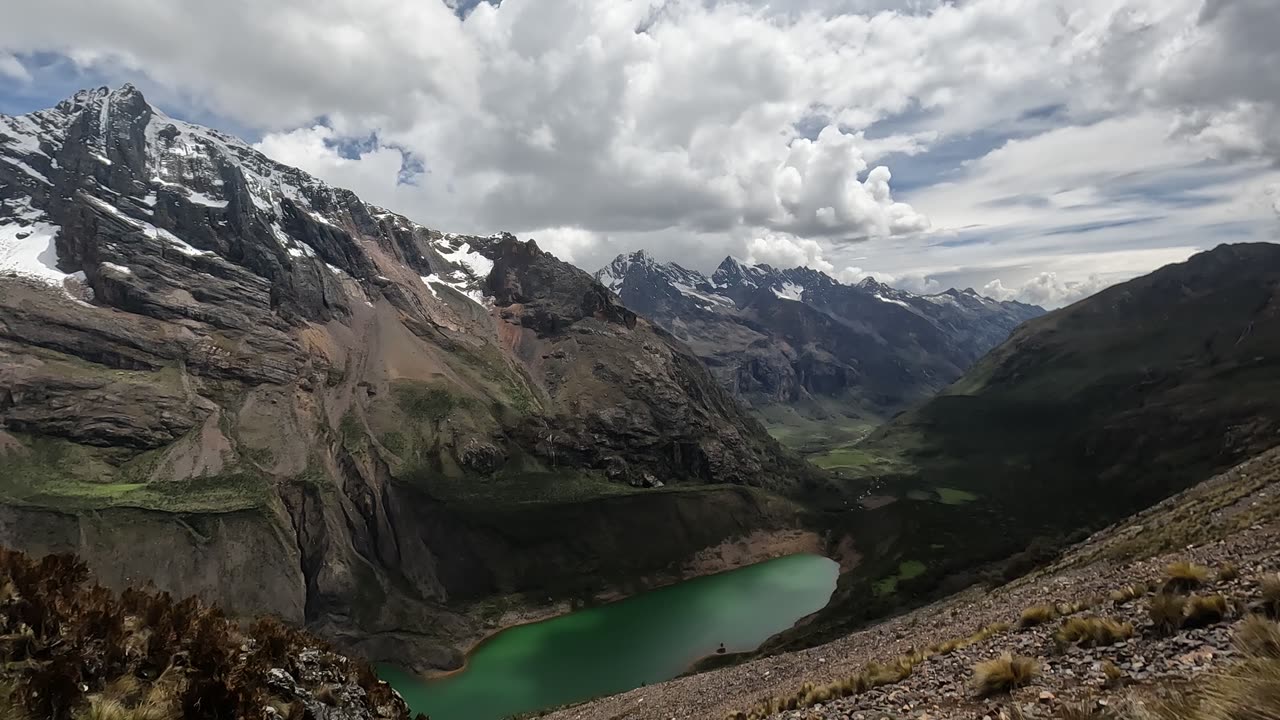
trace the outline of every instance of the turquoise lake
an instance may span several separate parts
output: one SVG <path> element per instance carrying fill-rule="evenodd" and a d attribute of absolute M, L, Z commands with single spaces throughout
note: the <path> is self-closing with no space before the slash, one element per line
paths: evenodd
<path fill-rule="evenodd" d="M 532 711 L 624 691 L 675 677 L 723 644 L 728 652 L 751 651 L 771 636 L 792 626 L 797 620 L 826 606 L 835 588 L 839 564 L 822 556 L 804 554 L 786 557 L 644 593 L 625 600 L 506 630 L 483 642 L 471 655 L 464 671 L 431 681 L 393 666 L 379 666 L 379 673 L 403 695 L 415 713 L 426 713 L 433 720 L 498 720 L 516 713 Z"/>

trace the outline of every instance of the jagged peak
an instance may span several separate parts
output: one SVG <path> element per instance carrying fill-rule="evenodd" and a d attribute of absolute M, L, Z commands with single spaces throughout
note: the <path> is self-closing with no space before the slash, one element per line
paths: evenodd
<path fill-rule="evenodd" d="M 140 101 L 145 104 L 145 98 L 137 87 L 130 83 L 125 83 L 119 87 L 114 89 L 107 86 L 101 86 L 94 88 L 87 88 L 79 90 L 69 97 L 58 103 L 55 107 L 58 111 L 68 114 L 73 114 L 89 108 L 97 108 L 104 100 L 108 100 L 114 104 L 124 101 Z"/>

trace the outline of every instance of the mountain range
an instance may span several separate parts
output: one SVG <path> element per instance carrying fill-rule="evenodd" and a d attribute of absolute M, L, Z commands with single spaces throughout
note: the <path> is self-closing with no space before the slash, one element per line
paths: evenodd
<path fill-rule="evenodd" d="M 581 271 L 512 236 L 461 236 L 434 231 L 271 159 L 231 136 L 165 116 L 128 85 L 80 92 L 51 109 L 0 120 L 0 479 L 0 543 L 32 553 L 78 551 L 106 584 L 123 587 L 143 578 L 179 593 L 199 593 L 237 613 L 271 612 L 359 648 L 370 656 L 446 668 L 462 662 L 457 650 L 487 632 L 477 603 L 527 592 L 541 601 L 587 595 L 617 579 L 638 586 L 702 549 L 745 532 L 794 527 L 799 509 L 769 492 L 821 476 L 778 443 L 716 383 L 695 355 Z"/>
<path fill-rule="evenodd" d="M 844 570 L 831 605 L 764 649 L 803 645 L 979 578 L 986 566 L 1124 517 L 1276 443 L 1280 427 L 1280 245 L 1224 245 L 1054 312 L 955 290 L 921 297 L 869 280 L 850 286 L 809 268 L 779 269 L 727 259 L 710 277 L 637 253 L 620 257 L 594 277 L 509 234 L 481 237 L 436 231 L 270 159 L 239 139 L 164 115 L 128 86 L 83 91 L 50 109 L 0 120 L 0 544 L 32 553 L 77 552 L 111 588 L 144 584 L 217 602 L 234 615 L 275 614 L 368 657 L 425 668 L 457 669 L 466 651 L 494 630 L 674 581 L 801 550 L 824 552 Z M 821 452 L 816 468 L 791 448 Z"/>
<path fill-rule="evenodd" d="M 971 289 L 918 296 L 868 278 L 854 285 L 843 284 L 823 272 L 804 267 L 780 269 L 727 257 L 710 277 L 674 263 L 660 263 L 644 251 L 621 255 L 595 274 L 596 279 L 619 295 L 625 305 L 658 324 L 688 345 L 707 365 L 718 381 L 765 420 L 779 436 L 812 445 L 818 424 L 867 428 L 948 386 L 986 352 L 1005 340 L 1018 324 L 1045 313 L 1041 307 L 984 298 Z"/>

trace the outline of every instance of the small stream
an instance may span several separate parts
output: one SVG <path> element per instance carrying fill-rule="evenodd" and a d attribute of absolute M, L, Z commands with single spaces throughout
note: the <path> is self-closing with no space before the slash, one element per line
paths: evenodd
<path fill-rule="evenodd" d="M 464 671 L 430 681 L 393 666 L 379 666 L 379 673 L 405 697 L 414 713 L 425 713 L 435 720 L 498 720 L 512 714 L 532 711 L 615 693 L 673 678 L 723 645 L 728 653 L 753 650 L 769 637 L 792 626 L 799 619 L 825 606 L 836 586 L 839 564 L 823 556 L 801 554 L 782 558 L 648 592 L 629 599 L 506 630 L 485 641 L 472 654 Z"/>

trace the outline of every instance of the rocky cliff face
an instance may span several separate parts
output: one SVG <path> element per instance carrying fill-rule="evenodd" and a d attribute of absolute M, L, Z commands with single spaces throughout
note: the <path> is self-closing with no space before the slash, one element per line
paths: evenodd
<path fill-rule="evenodd" d="M 969 290 L 919 296 L 868 279 L 850 286 L 809 268 L 778 269 L 727 258 L 710 277 L 672 263 L 660 263 L 643 252 L 620 256 L 595 276 L 620 296 L 624 303 L 668 329 L 707 362 L 722 385 L 759 410 L 786 406 L 819 417 L 832 411 L 872 418 L 888 416 L 948 385 L 987 351 L 1004 341 L 1018 324 L 1044 313 L 1043 309 L 1015 302 L 996 302 Z"/>
<path fill-rule="evenodd" d="M 109 582 L 154 581 L 179 592 L 200 591 L 235 612 L 270 612 L 308 623 L 377 657 L 447 667 L 459 662 L 455 646 L 481 631 L 470 606 L 495 594 L 588 594 L 604 581 L 666 569 L 702 548 L 753 530 L 794 524 L 796 509 L 758 488 L 787 489 L 813 472 L 770 439 L 681 343 L 627 308 L 589 276 L 509 234 L 485 238 L 439 233 L 276 162 L 230 136 L 167 117 L 129 86 L 81 92 L 50 110 L 0 120 L 0 542 L 35 552 L 77 551 Z M 671 527 L 660 541 L 640 541 L 640 527 Z"/>

